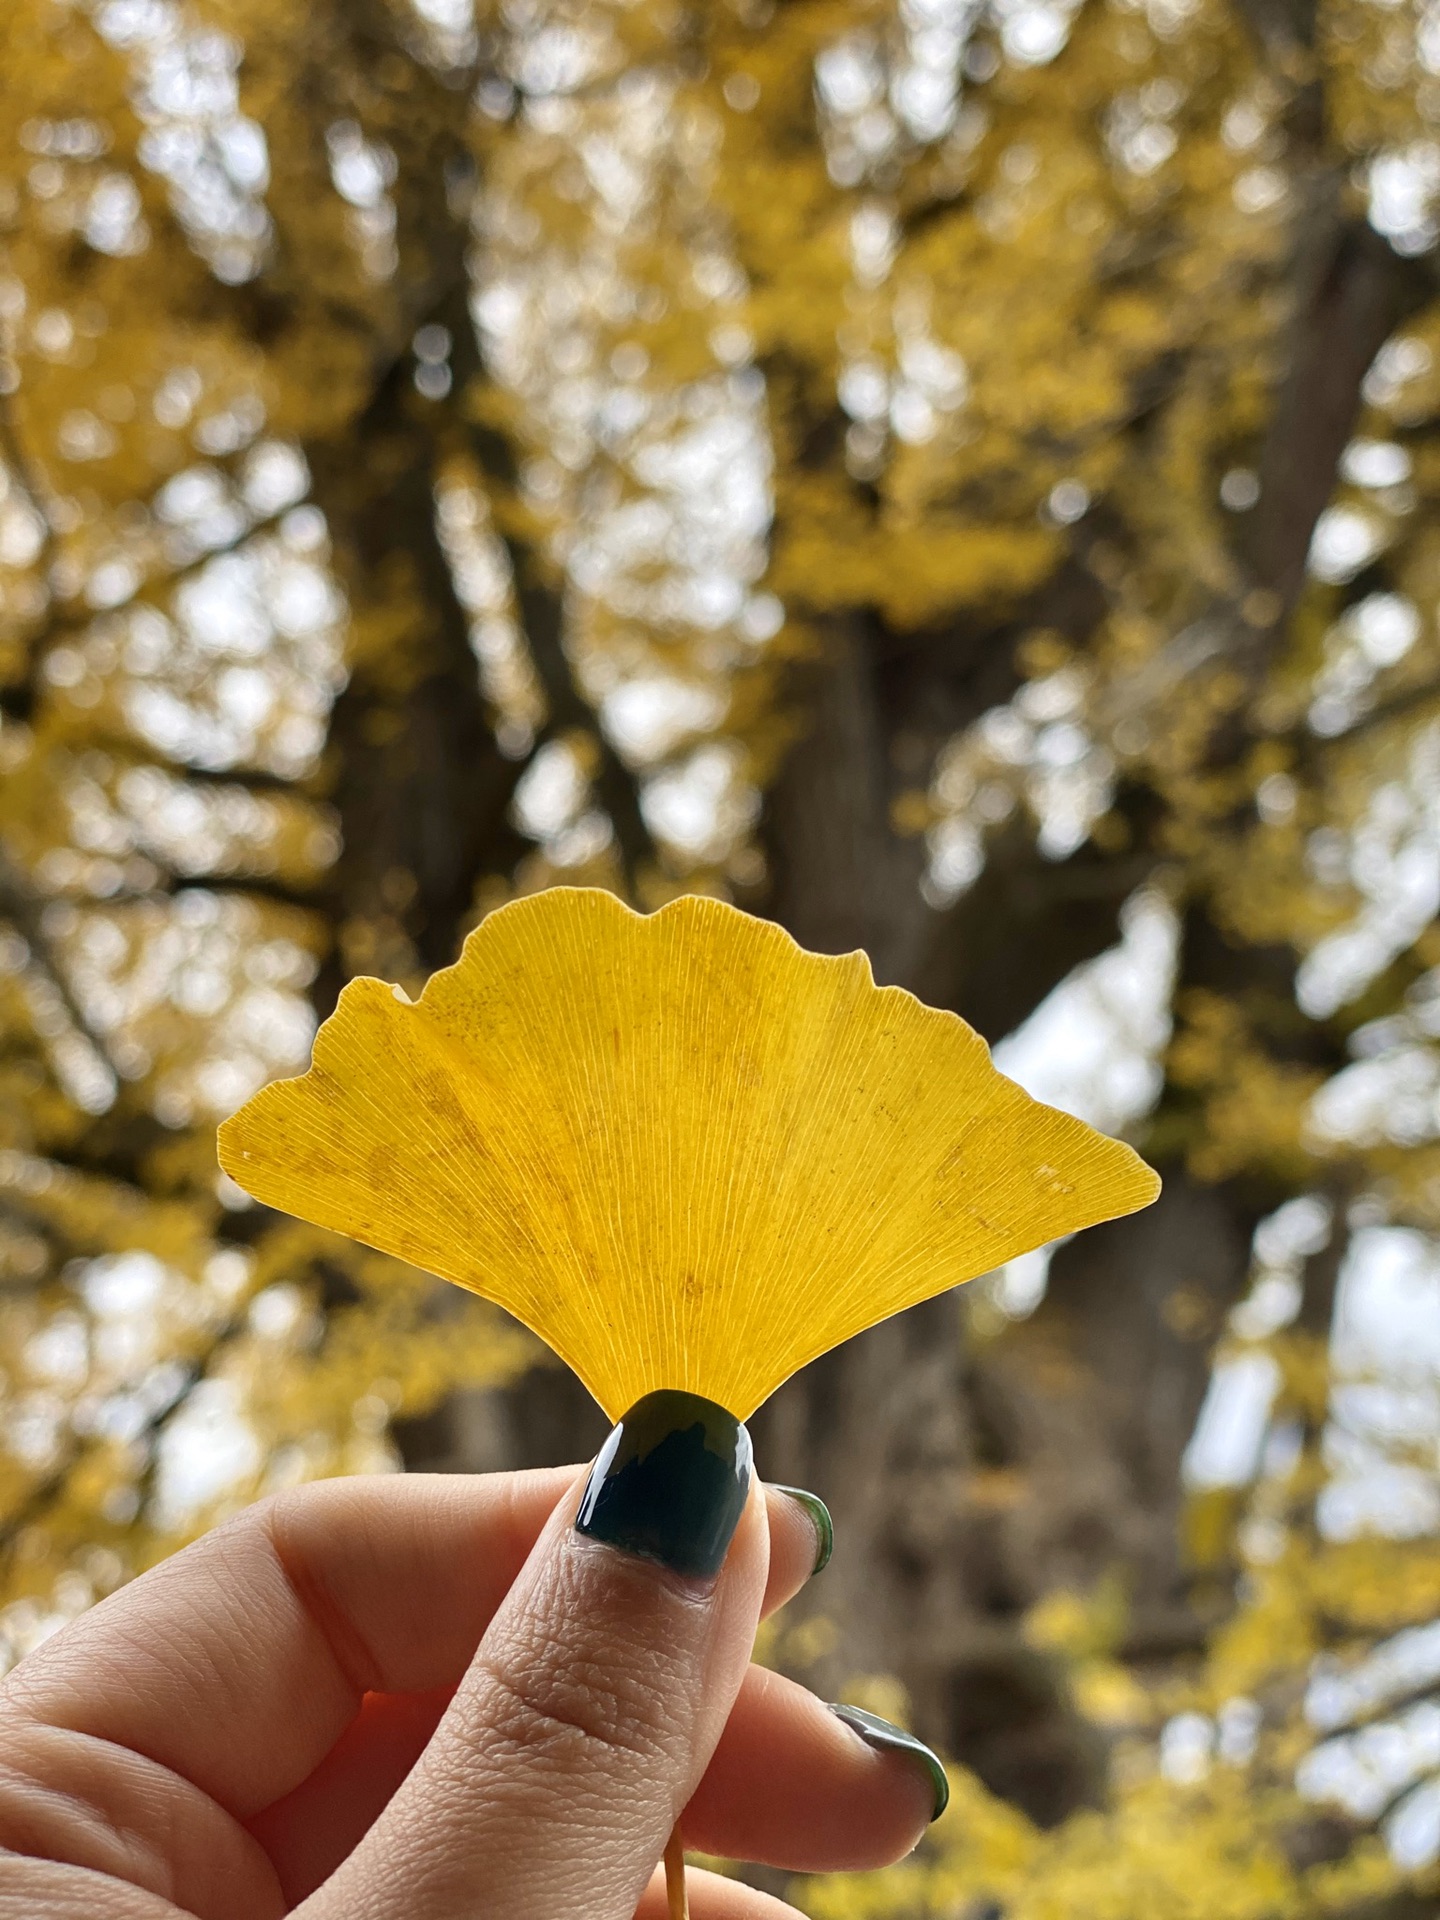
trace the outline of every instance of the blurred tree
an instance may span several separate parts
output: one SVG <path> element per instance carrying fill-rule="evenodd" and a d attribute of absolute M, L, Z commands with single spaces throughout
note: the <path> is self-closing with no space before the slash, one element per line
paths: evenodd
<path fill-rule="evenodd" d="M 1354 0 L 742 0 L 715 6 L 464 0 L 15 0 L 0 24 L 0 920 L 0 1624 L 11 1655 L 235 1502 L 296 1477 L 396 1463 L 492 1466 L 585 1453 L 597 1416 L 502 1318 L 378 1257 L 264 1214 L 215 1174 L 213 1123 L 271 1075 L 294 1070 L 345 978 L 364 970 L 416 987 L 506 897 L 567 879 L 613 886 L 640 906 L 711 888 L 971 1019 L 1033 1087 L 1136 1139 L 1167 1175 L 1153 1212 L 1002 1273 L 879 1329 L 788 1386 L 758 1423 L 766 1468 L 832 1500 L 843 1551 L 769 1652 L 817 1685 L 904 1713 L 971 1771 L 932 1850 L 903 1874 L 814 1893 L 817 1912 L 1419 1914 L 1440 1841 L 1436 1354 L 1417 1330 L 1382 1354 L 1353 1304 L 1383 1269 L 1418 1330 L 1436 1278 L 1440 853 L 1440 287 L 1440 31 L 1429 7 Z"/>

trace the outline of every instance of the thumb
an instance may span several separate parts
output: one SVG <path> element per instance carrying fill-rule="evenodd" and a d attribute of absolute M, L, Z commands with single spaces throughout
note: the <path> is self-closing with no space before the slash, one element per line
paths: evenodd
<path fill-rule="evenodd" d="M 769 1537 L 761 1499 L 752 1499 L 751 1447 L 746 1429 L 717 1404 L 688 1393 L 659 1391 L 639 1400 L 610 1434 L 581 1493 L 562 1500 L 486 1633 L 454 1700 L 424 1754 L 361 1845 L 300 1911 L 312 1920 L 475 1920 L 478 1915 L 545 1920 L 560 1912 L 585 1920 L 630 1920 L 676 1819 L 705 1771 L 747 1669 L 766 1581 Z"/>

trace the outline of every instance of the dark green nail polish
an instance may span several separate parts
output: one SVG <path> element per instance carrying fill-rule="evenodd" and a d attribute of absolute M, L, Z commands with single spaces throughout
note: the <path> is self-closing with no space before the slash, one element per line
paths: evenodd
<path fill-rule="evenodd" d="M 937 1755 L 911 1734 L 880 1717 L 853 1706 L 831 1703 L 829 1710 L 877 1751 L 905 1753 L 920 1761 L 928 1774 L 935 1797 L 934 1821 L 945 1811 L 950 1795 L 949 1782 L 944 1768 Z"/>
<path fill-rule="evenodd" d="M 834 1530 L 832 1517 L 825 1503 L 816 1495 L 804 1489 L 771 1483 L 773 1491 L 786 1495 L 802 1507 L 814 1526 L 817 1539 L 817 1551 L 811 1577 L 821 1572 L 831 1559 L 834 1546 Z"/>
<path fill-rule="evenodd" d="M 692 1393 L 664 1389 L 644 1396 L 618 1422 L 592 1466 L 575 1524 L 581 1534 L 656 1562 L 682 1575 L 708 1579 L 718 1573 L 746 1502 L 752 1471 L 751 1442 L 746 1428 L 720 1405 Z"/>

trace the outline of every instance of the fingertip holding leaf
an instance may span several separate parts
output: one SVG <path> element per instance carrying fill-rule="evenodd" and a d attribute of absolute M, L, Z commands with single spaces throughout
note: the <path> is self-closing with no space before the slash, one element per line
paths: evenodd
<path fill-rule="evenodd" d="M 220 1129 L 220 1165 L 254 1198 L 435 1272 L 507 1308 L 574 1369 L 612 1419 L 647 1393 L 667 1387 L 702 1394 L 744 1419 L 794 1370 L 868 1326 L 1053 1239 L 1150 1204 L 1160 1181 L 1130 1148 L 1035 1100 L 993 1068 L 986 1043 L 959 1018 L 873 982 L 865 955 L 810 955 L 778 927 L 714 900 L 687 895 L 644 917 L 601 890 L 554 889 L 493 912 L 413 1004 L 376 979 L 353 980 L 318 1035 L 309 1073 L 265 1088 Z"/>

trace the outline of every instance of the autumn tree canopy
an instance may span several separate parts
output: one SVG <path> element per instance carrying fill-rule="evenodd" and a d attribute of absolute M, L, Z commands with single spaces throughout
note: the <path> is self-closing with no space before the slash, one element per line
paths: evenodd
<path fill-rule="evenodd" d="M 1031 1088 L 1130 1138 L 1166 1175 L 1154 1210 L 914 1311 L 800 1375 L 756 1422 L 762 1468 L 831 1500 L 841 1551 L 766 1654 L 816 1686 L 909 1719 L 958 1763 L 954 1810 L 912 1864 L 794 1894 L 822 1916 L 1416 1916 L 1432 1911 L 1440 1836 L 1440 1279 L 1440 530 L 1440 13 L 1413 0 L 322 0 L 9 0 L 0 28 L 0 1640 L 6 1660 L 237 1502 L 301 1477 L 399 1464 L 493 1466 L 583 1454 L 599 1416 L 508 1321 L 395 1262 L 251 1205 L 216 1169 L 214 1126 L 267 1080 L 303 1067 L 316 1021 L 357 972 L 418 988 L 495 905 L 559 881 L 605 885 L 645 908 L 687 889 L 717 893 L 970 1019 Z"/>

